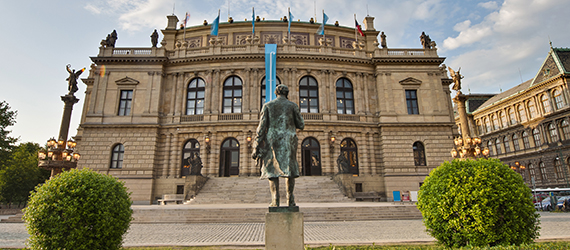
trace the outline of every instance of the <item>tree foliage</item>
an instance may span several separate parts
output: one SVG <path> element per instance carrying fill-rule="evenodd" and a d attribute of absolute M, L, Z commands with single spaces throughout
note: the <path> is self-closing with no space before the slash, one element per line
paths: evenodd
<path fill-rule="evenodd" d="M 15 120 L 17 113 L 16 111 L 11 111 L 9 104 L 5 101 L 1 101 L 0 104 L 0 169 L 2 169 L 6 166 L 5 164 L 9 158 L 10 152 L 14 146 L 14 142 L 15 144 L 18 139 L 8 136 L 11 131 L 7 130 L 7 127 L 15 125 Z"/>
<path fill-rule="evenodd" d="M 132 213 L 130 195 L 123 183 L 111 176 L 100 174 L 88 169 L 78 170 L 74 169 L 62 173 L 52 178 L 43 185 L 37 187 L 31 196 L 28 205 L 24 210 L 24 219 L 27 224 L 27 229 L 30 236 L 28 243 L 32 249 L 118 249 L 122 246 L 123 236 L 129 228 Z"/>
<path fill-rule="evenodd" d="M 459 247 L 468 245 L 477 246 L 516 245 L 530 243 L 539 236 L 539 215 L 535 210 L 532 202 L 531 191 L 525 184 L 521 176 L 496 159 L 480 159 L 478 160 L 456 160 L 444 163 L 431 172 L 420 189 L 418 196 L 418 208 L 422 213 L 427 232 L 447 247 Z"/>
<path fill-rule="evenodd" d="M 40 169 L 38 166 L 38 152 L 41 147 L 35 143 L 29 142 L 20 144 L 13 149 L 4 169 L 0 170 L 0 201 L 6 202 L 10 205 L 15 202 L 19 203 L 26 202 L 31 191 L 34 190 L 34 187 L 48 179 L 50 174 L 48 170 Z"/>

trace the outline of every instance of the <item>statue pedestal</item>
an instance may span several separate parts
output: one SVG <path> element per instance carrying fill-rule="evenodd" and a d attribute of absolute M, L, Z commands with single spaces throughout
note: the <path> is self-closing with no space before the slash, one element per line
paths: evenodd
<path fill-rule="evenodd" d="M 297 249 L 301 250 L 304 249 L 304 238 L 303 213 L 300 213 L 298 207 L 270 207 L 270 212 L 266 213 L 265 224 L 265 249 L 268 250 Z"/>

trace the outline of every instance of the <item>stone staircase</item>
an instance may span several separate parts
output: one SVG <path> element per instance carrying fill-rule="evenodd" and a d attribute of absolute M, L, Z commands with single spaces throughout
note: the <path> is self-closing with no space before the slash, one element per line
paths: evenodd
<path fill-rule="evenodd" d="M 0 223 L 21 223 L 23 222 L 22 218 L 24 214 L 23 213 L 19 213 L 17 214 L 4 219 L 0 220 Z"/>
<path fill-rule="evenodd" d="M 269 204 L 271 200 L 268 180 L 262 179 L 258 177 L 216 177 L 210 178 L 195 198 L 189 204 L 232 204 L 255 203 L 264 203 Z M 303 176 L 296 178 L 294 195 L 296 203 L 308 203 L 351 202 L 352 200 L 344 196 L 341 192 L 337 184 L 329 176 Z M 286 205 L 286 184 L 285 186 L 286 179 L 280 177 L 280 185 L 279 185 L 281 201 L 282 205 Z"/>

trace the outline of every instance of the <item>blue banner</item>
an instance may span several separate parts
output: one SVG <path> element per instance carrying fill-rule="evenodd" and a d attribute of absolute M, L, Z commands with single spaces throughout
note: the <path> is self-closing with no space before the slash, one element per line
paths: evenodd
<path fill-rule="evenodd" d="M 214 20 L 211 26 L 211 35 L 214 36 L 218 36 L 219 17 L 219 13 L 217 17 L 215 20 Z"/>
<path fill-rule="evenodd" d="M 265 55 L 266 87 L 266 103 L 272 100 L 276 99 L 275 91 L 276 87 L 276 56 L 277 44 L 265 44 Z"/>

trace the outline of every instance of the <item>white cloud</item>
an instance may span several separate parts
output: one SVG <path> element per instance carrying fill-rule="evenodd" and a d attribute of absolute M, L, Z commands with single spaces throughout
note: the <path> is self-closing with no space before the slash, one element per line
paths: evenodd
<path fill-rule="evenodd" d="M 469 28 L 471 24 L 471 21 L 470 20 L 466 20 L 466 21 L 459 23 L 458 23 L 454 26 L 454 30 L 457 31 L 462 32 L 460 31 L 465 30 Z"/>
<path fill-rule="evenodd" d="M 101 10 L 97 7 L 91 4 L 87 4 L 84 8 L 89 11 L 95 14 L 100 14 L 101 12 Z"/>
<path fill-rule="evenodd" d="M 496 1 L 488 1 L 490 2 L 479 3 L 478 6 L 481 7 L 482 7 L 489 10 L 495 10 L 499 7 Z"/>

